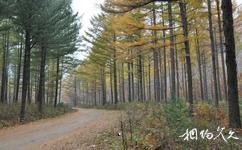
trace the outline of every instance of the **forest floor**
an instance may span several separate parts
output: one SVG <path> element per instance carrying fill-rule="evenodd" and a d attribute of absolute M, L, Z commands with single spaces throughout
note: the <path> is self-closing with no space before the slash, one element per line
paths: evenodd
<path fill-rule="evenodd" d="M 42 120 L 31 123 L 10 128 L 0 129 L 0 149 L 3 150 L 60 150 L 58 149 L 67 150 L 74 150 L 91 149 L 96 146 L 91 141 L 100 134 L 107 130 L 109 130 L 113 127 L 117 125 L 119 119 L 121 114 L 120 111 L 108 111 L 104 110 L 84 109 L 78 109 L 78 112 L 71 113 L 55 118 Z"/>

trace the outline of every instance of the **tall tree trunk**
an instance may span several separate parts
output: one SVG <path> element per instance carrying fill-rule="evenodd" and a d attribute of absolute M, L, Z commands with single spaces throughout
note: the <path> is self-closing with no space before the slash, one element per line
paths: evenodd
<path fill-rule="evenodd" d="M 121 103 L 123 99 L 122 94 L 122 85 L 121 81 L 122 83 L 121 78 L 121 68 L 119 63 L 117 64 L 118 70 L 117 68 L 118 82 L 118 98 Z"/>
<path fill-rule="evenodd" d="M 74 76 L 74 84 L 73 82 L 74 86 L 74 99 L 73 103 L 76 108 L 77 104 L 77 78 L 75 74 Z M 57 83 L 57 92 L 58 90 L 58 81 Z M 57 98 L 57 94 L 56 92 L 56 96 Z M 56 103 L 55 106 L 56 108 Z M 58 62 L 57 61 L 57 63 L 58 63 Z M 58 69 L 57 68 L 57 70 L 58 70 Z M 58 74 L 57 75 L 58 77 Z"/>
<path fill-rule="evenodd" d="M 145 69 L 145 60 L 144 59 L 146 58 L 143 58 L 142 65 L 142 78 L 143 82 L 142 80 L 143 86 L 142 84 L 143 90 L 143 101 L 146 101 L 146 81 L 145 83 L 146 79 L 145 76 L 146 78 Z M 160 54 L 159 55 L 160 57 Z"/>
<path fill-rule="evenodd" d="M 29 30 L 26 30 L 25 37 L 25 49 L 23 69 L 23 77 L 22 94 L 21 110 L 20 113 L 20 119 L 21 123 L 23 121 L 25 116 L 25 112 L 27 96 L 27 88 L 29 84 L 30 78 L 30 61 L 31 55 L 30 57 L 31 53 L 30 54 L 31 50 L 31 41 L 30 41 L 31 39 Z"/>
<path fill-rule="evenodd" d="M 224 88 L 224 92 L 225 100 L 228 100 L 227 88 L 227 84 L 226 80 L 227 81 L 226 77 L 225 73 L 226 75 L 225 66 L 224 50 L 223 42 L 222 29 L 222 23 L 221 19 L 220 6 L 219 0 L 216 0 L 217 10 L 218 19 L 219 33 L 219 41 L 221 56 L 222 72 L 223 80 Z"/>
<path fill-rule="evenodd" d="M 132 99 L 131 86 L 131 66 L 129 62 L 127 63 L 128 73 L 128 100 L 130 103 Z"/>
<path fill-rule="evenodd" d="M 193 109 L 193 93 L 192 76 L 192 68 L 191 63 L 190 52 L 189 37 L 188 25 L 187 21 L 186 8 L 186 4 L 183 0 L 182 2 L 179 2 L 180 11 L 181 19 L 182 17 L 183 30 L 183 34 L 186 40 L 184 43 L 185 47 L 186 55 L 187 74 L 188 82 L 188 99 L 190 107 L 190 115 L 192 115 Z"/>
<path fill-rule="evenodd" d="M 16 90 L 14 98 L 14 101 L 17 103 L 18 102 L 19 92 L 20 79 L 21 75 L 20 77 L 21 72 L 22 60 L 22 54 L 23 44 L 21 40 L 20 47 L 18 54 L 19 52 L 19 56 L 18 60 L 19 58 L 18 62 L 17 77 L 16 86 Z"/>
<path fill-rule="evenodd" d="M 222 0 L 222 6 L 224 25 L 224 32 L 226 51 L 226 58 L 227 72 L 228 82 L 227 80 L 228 86 L 228 94 L 229 114 L 229 126 L 233 128 L 241 128 L 240 111 L 239 105 L 238 88 L 237 69 L 237 65 L 236 60 L 234 32 L 233 15 L 232 4 L 231 0 Z"/>
<path fill-rule="evenodd" d="M 216 63 L 216 58 L 215 45 L 213 31 L 214 33 L 213 28 L 212 16 L 211 7 L 211 0 L 207 0 L 208 10 L 208 16 L 209 26 L 209 30 L 211 45 L 212 57 L 212 61 L 213 77 L 214 87 L 215 101 L 215 105 L 217 108 L 219 104 L 218 99 L 218 87 L 217 78 Z"/>
<path fill-rule="evenodd" d="M 116 56 L 116 48 L 114 48 L 113 51 L 113 67 L 114 81 L 114 98 L 115 106 L 118 102 L 118 97 L 117 82 L 117 71 Z M 113 41 L 116 42 L 116 36 L 114 32 L 114 34 Z"/>
<path fill-rule="evenodd" d="M 198 37 L 199 33 L 198 35 L 198 31 L 196 27 L 196 50 L 197 58 L 198 68 L 199 74 L 200 88 L 201 99 L 204 100 L 203 81 L 202 73 L 201 62 L 201 58 L 200 47 L 200 43 Z"/>
<path fill-rule="evenodd" d="M 110 63 L 110 89 L 111 95 L 110 93 L 111 99 L 111 103 L 114 104 L 113 95 L 113 77 L 112 70 L 112 66 Z"/>
<path fill-rule="evenodd" d="M 176 89 L 176 98 L 179 98 L 180 96 L 180 88 L 179 90 L 180 86 L 180 83 L 179 78 L 180 78 L 179 73 L 179 66 L 178 51 L 177 44 L 175 44 L 175 58 L 176 62 L 175 60 L 176 64 L 176 82 L 177 80 Z"/>
<path fill-rule="evenodd" d="M 204 52 L 202 55 L 203 72 L 204 78 L 203 77 L 204 91 L 204 96 L 205 100 L 208 100 L 208 88 L 207 73 L 207 63 Z"/>
<path fill-rule="evenodd" d="M 151 61 L 149 56 L 148 67 L 148 98 L 150 102 L 151 100 Z"/>
<path fill-rule="evenodd" d="M 143 80 L 142 71 L 143 73 L 142 68 L 142 57 L 139 53 L 138 58 L 137 64 L 138 78 L 138 86 L 139 84 L 138 88 L 139 86 L 138 99 L 139 101 L 143 101 L 144 100 L 143 97 Z"/>
<path fill-rule="evenodd" d="M 54 103 L 54 107 L 58 106 L 57 105 L 58 95 L 59 81 L 59 68 L 60 60 L 59 59 L 61 58 L 57 57 L 56 60 L 56 79 L 55 83 L 56 81 L 55 86 L 55 94 Z"/>
<path fill-rule="evenodd" d="M 153 43 L 155 48 L 153 50 L 154 67 L 154 84 L 155 100 L 156 102 L 160 102 L 160 82 L 159 77 L 160 79 L 159 74 L 159 61 L 158 63 L 159 51 L 158 53 L 159 49 L 157 47 L 156 49 L 157 43 L 157 31 L 152 31 L 152 36 L 153 34 L 154 39 Z M 155 3 L 153 3 L 153 25 L 156 26 L 156 16 Z"/>
<path fill-rule="evenodd" d="M 161 54 L 161 49 L 159 49 L 159 63 L 160 77 L 160 94 L 161 100 L 164 100 L 164 77 L 163 73 L 164 71 L 163 67 L 163 63 L 162 59 L 163 61 L 162 57 L 163 58 Z M 145 70 L 144 68 L 143 70 Z"/>
<path fill-rule="evenodd" d="M 7 91 L 8 69 L 8 59 L 9 43 L 9 31 L 6 32 L 8 33 L 4 33 L 3 38 L 3 59 L 2 66 L 3 64 L 2 71 L 2 75 L 1 90 L 1 101 L 3 102 L 1 103 L 9 101 L 7 99 Z"/>
<path fill-rule="evenodd" d="M 215 58 L 216 65 L 217 77 L 217 82 L 218 86 L 217 84 L 218 92 L 218 99 L 221 100 L 222 100 L 221 91 L 220 76 L 219 59 L 218 61 L 218 52 L 217 39 L 216 28 L 214 28 L 214 35 L 215 49 L 215 56 L 216 60 Z"/>
<path fill-rule="evenodd" d="M 175 56 L 174 58 L 175 54 L 174 45 L 175 42 L 174 37 L 173 24 L 173 20 L 172 9 L 171 2 L 168 2 L 168 14 L 169 18 L 170 38 L 170 56 L 171 78 L 171 90 L 170 88 L 171 95 L 171 99 L 174 100 L 176 99 L 176 84 L 175 79 L 176 81 L 175 76 Z"/>
<path fill-rule="evenodd" d="M 10 87 L 8 86 L 9 84 L 9 76 L 8 78 L 9 74 L 8 71 L 9 73 L 9 46 L 10 42 L 9 44 L 10 40 L 9 42 L 10 38 L 10 34 L 8 30 L 7 34 L 7 38 L 6 49 L 6 68 L 5 72 L 6 70 L 5 76 L 6 74 L 6 79 L 4 80 L 6 80 L 5 84 L 6 90 L 5 91 L 5 95 L 4 93 L 6 101 L 9 101 L 10 104 L 10 99 L 8 95 L 8 93 L 11 91 L 8 92 L 8 88 L 10 90 Z"/>
<path fill-rule="evenodd" d="M 163 77 L 164 75 L 163 79 L 164 91 L 164 99 L 166 103 L 167 101 L 167 66 L 166 62 L 167 64 L 166 59 L 166 47 L 164 44 L 163 49 L 163 66 L 164 72 Z M 162 6 L 162 25 L 165 26 L 165 22 L 164 9 L 163 9 L 164 7 Z M 163 38 L 163 42 L 165 45 L 166 39 L 166 33 L 164 29 L 162 34 Z"/>
<path fill-rule="evenodd" d="M 94 96 L 94 106 L 97 106 L 97 93 L 96 80 L 94 82 L 94 90 L 93 88 Z M 106 93 L 106 92 L 105 91 L 105 93 Z M 106 98 L 105 97 L 105 99 L 106 99 Z"/>
<path fill-rule="evenodd" d="M 46 60 L 47 50 L 45 46 L 43 45 L 42 44 L 41 51 L 41 59 L 40 66 L 39 79 L 38 98 L 37 96 L 38 100 L 37 98 L 38 106 L 38 111 L 41 112 L 42 112 L 42 104 L 45 100 L 45 72 Z"/>
<path fill-rule="evenodd" d="M 101 69 L 101 80 L 102 94 L 102 104 L 105 105 L 106 105 L 106 82 L 105 71 L 105 67 Z"/>
<path fill-rule="evenodd" d="M 122 94 L 123 102 L 125 102 L 126 101 L 125 96 L 125 87 L 124 74 L 124 65 L 122 62 L 121 67 L 121 73 L 122 87 Z"/>
<path fill-rule="evenodd" d="M 132 87 L 132 101 L 136 100 L 135 99 L 135 91 L 134 78 L 134 65 L 132 61 L 131 63 L 131 81 L 132 85 L 131 83 Z"/>
<path fill-rule="evenodd" d="M 61 63 L 60 77 L 60 83 L 59 87 L 60 85 L 59 90 L 59 98 L 58 102 L 60 103 L 61 101 L 62 89 L 62 85 L 63 71 L 64 66 L 63 61 L 63 57 Z"/>

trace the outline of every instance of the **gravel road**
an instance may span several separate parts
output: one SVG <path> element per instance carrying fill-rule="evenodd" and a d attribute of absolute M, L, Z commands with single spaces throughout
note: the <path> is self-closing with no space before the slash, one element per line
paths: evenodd
<path fill-rule="evenodd" d="M 51 119 L 42 120 L 24 125 L 17 126 L 12 128 L 2 129 L 0 131 L 0 150 L 15 150 L 40 149 L 44 150 L 51 149 L 59 149 L 60 145 L 62 150 L 65 146 L 65 141 L 68 141 L 70 147 L 70 143 L 73 141 L 73 137 L 77 134 L 85 134 L 85 139 L 88 138 L 90 132 L 90 137 L 95 136 L 95 132 L 99 132 L 107 127 L 107 124 L 102 123 L 108 121 L 104 119 L 108 117 L 110 122 L 110 118 L 114 118 L 115 114 L 118 115 L 119 113 L 115 111 L 109 111 L 89 109 L 78 109 L 78 111 L 74 113 L 67 114 L 63 116 Z M 81 143 L 74 143 L 76 148 L 81 149 L 82 142 L 81 144 L 82 139 L 79 136 L 77 141 Z M 101 128 L 100 126 L 106 126 Z M 73 148 L 65 148 L 67 149 L 71 149 Z M 72 141 L 69 140 L 72 139 Z"/>

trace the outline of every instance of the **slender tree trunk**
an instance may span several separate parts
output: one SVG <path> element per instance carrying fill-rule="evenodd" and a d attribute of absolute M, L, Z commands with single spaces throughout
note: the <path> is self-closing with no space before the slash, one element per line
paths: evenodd
<path fill-rule="evenodd" d="M 116 56 L 116 48 L 114 48 L 113 51 L 113 64 L 114 62 L 113 67 L 114 81 L 114 98 L 115 106 L 118 102 L 118 97 L 117 82 L 117 71 Z M 113 41 L 116 42 L 116 36 L 114 32 L 114 34 Z"/>
<path fill-rule="evenodd" d="M 97 106 L 97 91 L 96 93 L 97 89 L 96 84 L 96 79 L 94 82 L 94 91 L 93 89 L 94 95 L 94 106 Z M 106 92 L 105 91 L 105 93 L 106 93 Z M 105 99 L 106 99 L 106 98 L 105 97 Z"/>
<path fill-rule="evenodd" d="M 74 75 L 74 83 L 73 83 L 74 84 L 74 100 L 73 103 L 75 107 L 77 106 L 77 78 L 76 75 Z M 58 80 L 57 80 L 57 91 L 58 91 Z M 56 97 L 57 97 L 57 94 L 58 92 L 56 93 Z M 56 104 L 55 104 L 55 107 L 56 107 Z M 56 102 L 58 101 L 56 100 Z M 58 76 L 58 74 L 57 75 Z M 59 58 L 58 58 L 59 59 Z M 59 60 L 58 61 L 59 61 Z M 57 62 L 58 63 L 58 62 Z M 57 70 L 58 70 L 58 69 Z"/>
<path fill-rule="evenodd" d="M 31 49 L 31 42 L 30 33 L 27 29 L 26 31 L 25 36 L 25 49 L 23 71 L 23 77 L 22 94 L 21 110 L 20 113 L 20 119 L 21 123 L 23 121 L 25 116 L 25 112 L 27 96 L 27 88 L 29 84 L 30 78 L 30 61 L 31 53 L 30 55 Z"/>
<path fill-rule="evenodd" d="M 22 60 L 22 53 L 23 45 L 22 40 L 20 44 L 19 54 L 18 67 L 17 71 L 17 75 L 16 90 L 15 94 L 14 98 L 15 96 L 14 101 L 17 103 L 18 102 L 19 92 L 20 79 L 21 75 L 20 77 L 21 72 Z"/>
<path fill-rule="evenodd" d="M 122 85 L 122 92 L 123 102 L 125 102 L 126 101 L 125 96 L 125 87 L 124 74 L 124 65 L 122 62 L 121 67 L 121 71 Z"/>
<path fill-rule="evenodd" d="M 175 56 L 174 58 L 175 54 L 174 45 L 175 42 L 174 37 L 173 24 L 173 20 L 172 9 L 171 2 L 168 2 L 168 14 L 169 18 L 170 38 L 170 56 L 171 78 L 171 90 L 170 88 L 171 95 L 171 99 L 174 100 L 176 99 L 176 84 L 175 79 L 176 81 L 175 76 Z"/>
<path fill-rule="evenodd" d="M 59 94 L 59 100 L 58 100 L 60 104 L 61 100 L 62 90 L 62 85 L 63 71 L 64 66 L 63 63 L 63 59 L 62 59 L 61 63 L 62 61 L 61 65 L 62 63 L 61 67 L 60 74 L 60 81 Z"/>
<path fill-rule="evenodd" d="M 27 87 L 28 92 L 27 90 L 27 96 L 28 104 L 30 105 L 32 102 L 32 94 L 31 87 L 32 83 L 31 74 L 30 72 L 30 78 L 29 83 Z"/>
<path fill-rule="evenodd" d="M 222 100 L 221 91 L 220 76 L 220 71 L 218 57 L 218 50 L 217 41 L 216 28 L 214 28 L 214 35 L 215 49 L 216 66 L 217 76 L 217 80 L 218 88 L 217 86 L 218 90 L 218 96 L 219 100 Z"/>
<path fill-rule="evenodd" d="M 85 92 L 84 90 L 85 94 L 85 103 L 88 107 L 89 103 L 88 90 L 88 87 L 89 85 L 87 81 L 85 83 L 85 90 L 84 88 Z"/>
<path fill-rule="evenodd" d="M 132 90 L 132 101 L 136 100 L 135 99 L 135 91 L 134 78 L 134 65 L 132 61 L 131 66 L 131 76 Z"/>
<path fill-rule="evenodd" d="M 105 105 L 106 105 L 106 83 L 105 70 L 104 71 L 105 68 L 105 67 L 101 69 L 101 80 L 102 94 L 102 104 Z"/>
<path fill-rule="evenodd" d="M 199 33 L 198 35 L 198 31 L 196 28 L 196 50 L 197 56 L 198 68 L 199 74 L 200 88 L 201 99 L 204 100 L 203 81 L 202 73 L 201 62 L 201 58 L 200 47 L 200 43 L 198 37 Z"/>
<path fill-rule="evenodd" d="M 9 46 L 10 42 L 9 44 L 10 40 L 9 42 L 10 38 L 10 33 L 8 30 L 7 35 L 7 39 L 6 43 L 7 41 L 6 46 L 6 67 L 5 65 L 6 69 L 5 67 L 6 74 L 5 72 L 6 77 L 5 81 L 6 79 L 5 86 L 6 90 L 5 91 L 5 95 L 4 93 L 6 101 L 9 101 L 10 104 L 10 99 L 8 95 L 8 93 L 11 91 L 8 92 L 8 88 L 10 90 L 10 87 L 8 86 L 9 84 L 9 76 L 8 78 L 9 74 L 8 71 L 9 73 Z"/>
<path fill-rule="evenodd" d="M 8 49 L 8 45 L 9 39 L 8 41 L 9 36 L 8 38 L 8 33 L 5 33 L 3 36 L 3 45 L 4 43 L 3 50 L 3 59 L 2 66 L 3 64 L 2 71 L 2 75 L 1 90 L 1 99 L 2 103 L 7 102 L 7 77 L 8 79 L 7 70 L 7 59 Z"/>
<path fill-rule="evenodd" d="M 45 100 L 45 72 L 46 60 L 47 50 L 45 46 L 43 45 L 42 44 L 41 51 L 41 61 L 40 65 L 39 80 L 38 96 L 37 98 L 39 99 L 37 99 L 38 103 L 38 111 L 41 112 L 42 112 L 42 104 Z"/>
<path fill-rule="evenodd" d="M 153 43 L 155 47 L 153 50 L 154 66 L 154 84 L 155 100 L 156 102 L 160 102 L 160 82 L 159 77 L 160 79 L 159 74 L 159 61 L 158 63 L 159 51 L 158 53 L 159 49 L 157 47 L 156 49 L 157 41 L 157 31 L 153 31 L 152 33 L 154 37 L 154 39 Z M 153 25 L 156 26 L 156 16 L 155 3 L 153 3 Z"/>
<path fill-rule="evenodd" d="M 145 58 L 143 58 L 142 65 L 142 78 L 143 82 L 142 80 L 143 86 L 142 84 L 143 90 L 143 101 L 146 101 L 146 81 L 145 83 L 146 79 L 145 76 L 146 78 L 145 69 Z M 160 57 L 160 54 L 159 55 Z"/>
<path fill-rule="evenodd" d="M 212 16 L 211 7 L 211 0 L 207 0 L 208 8 L 208 13 L 209 29 L 210 39 L 211 43 L 212 59 L 213 76 L 214 87 L 215 101 L 215 105 L 217 108 L 219 104 L 218 99 L 219 99 L 218 96 L 218 87 L 217 78 L 216 63 L 216 56 L 215 56 L 216 54 L 215 45 L 213 31 L 214 33 L 213 28 Z"/>
<path fill-rule="evenodd" d="M 205 54 L 202 54 L 203 69 L 203 73 L 204 77 L 203 79 L 204 89 L 204 96 L 205 100 L 208 100 L 208 88 L 207 73 L 207 62 L 205 56 Z"/>
<path fill-rule="evenodd" d="M 110 85 L 111 99 L 111 103 L 114 104 L 113 95 L 113 77 L 111 63 L 110 65 Z"/>
<path fill-rule="evenodd" d="M 164 75 L 163 79 L 164 91 L 164 97 L 166 103 L 167 101 L 167 67 L 166 62 L 167 64 L 166 59 L 166 46 L 163 46 L 163 66 L 164 72 L 163 77 Z M 165 21 L 164 17 L 165 19 L 164 13 L 164 9 L 163 9 L 164 7 L 162 6 L 162 19 L 163 17 L 162 21 L 162 25 L 165 26 Z M 165 45 L 166 39 L 166 33 L 164 29 L 162 34 L 163 38 L 163 42 Z"/>
<path fill-rule="evenodd" d="M 123 101 L 122 92 L 122 85 L 121 81 L 122 83 L 121 78 L 121 68 L 119 63 L 117 64 L 117 68 L 118 82 L 118 98 L 121 103 Z"/>
<path fill-rule="evenodd" d="M 138 83 L 139 81 L 138 85 L 139 89 L 138 96 L 139 94 L 138 98 L 139 96 L 138 100 L 140 101 L 143 101 L 144 100 L 143 97 L 143 80 L 142 71 L 143 73 L 142 68 L 142 56 L 140 55 L 138 55 L 137 69 L 138 73 Z"/>
<path fill-rule="evenodd" d="M 234 32 L 233 15 L 232 4 L 231 0 L 222 0 L 222 6 L 224 25 L 224 32 L 226 51 L 226 58 L 227 72 L 228 82 L 227 80 L 228 86 L 228 94 L 229 114 L 229 126 L 232 128 L 241 128 L 240 111 L 239 105 L 238 88 L 237 69 L 237 65 L 236 60 Z"/>
<path fill-rule="evenodd" d="M 217 10 L 218 19 L 219 33 L 219 41 L 221 56 L 222 72 L 223 79 L 224 89 L 225 100 L 228 100 L 227 88 L 227 84 L 226 80 L 227 81 L 225 73 L 226 72 L 225 69 L 225 65 L 224 50 L 223 42 L 222 29 L 222 23 L 221 19 L 220 6 L 219 0 L 216 0 Z"/>
<path fill-rule="evenodd" d="M 58 95 L 59 81 L 59 65 L 60 61 L 58 56 L 56 59 L 57 64 L 56 62 L 56 79 L 55 83 L 56 81 L 55 88 L 55 94 L 54 103 L 54 107 L 58 106 L 57 105 Z"/>
<path fill-rule="evenodd" d="M 185 47 L 186 55 L 187 74 L 188 82 L 188 99 L 190 107 L 190 115 L 192 115 L 193 109 L 193 92 L 192 75 L 192 70 L 190 54 L 190 47 L 189 42 L 188 38 L 189 40 L 189 35 L 187 19 L 186 10 L 186 4 L 183 0 L 182 2 L 179 2 L 180 12 L 181 17 L 182 19 L 183 29 L 183 33 L 186 40 L 184 43 Z"/>
<path fill-rule="evenodd" d="M 131 86 L 131 66 L 129 62 L 127 63 L 128 73 L 128 100 L 130 103 L 132 99 Z"/>
<path fill-rule="evenodd" d="M 182 96 L 185 97 L 185 70 L 184 65 L 181 66 L 182 72 L 181 71 L 182 74 Z"/>
<path fill-rule="evenodd" d="M 150 102 L 151 100 L 151 62 L 149 57 L 148 68 L 148 96 Z"/>
<path fill-rule="evenodd" d="M 179 98 L 180 96 L 180 88 L 179 90 L 180 86 L 180 82 L 179 79 L 180 77 L 179 72 L 179 68 L 178 53 L 178 49 L 176 43 L 175 45 L 175 53 L 176 67 L 176 79 L 177 83 L 176 86 L 176 98 Z"/>

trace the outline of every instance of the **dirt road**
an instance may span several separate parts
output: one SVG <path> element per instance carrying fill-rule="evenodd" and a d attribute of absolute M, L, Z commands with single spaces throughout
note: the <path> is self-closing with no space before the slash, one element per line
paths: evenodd
<path fill-rule="evenodd" d="M 98 133 L 107 129 L 114 125 L 118 119 L 120 113 L 117 111 L 91 110 L 93 109 L 78 109 L 78 112 L 68 114 L 57 118 L 38 121 L 33 123 L 28 124 L 6 129 L 0 129 L 0 150 L 32 150 L 32 149 L 36 150 L 40 149 L 42 150 L 65 149 L 84 149 L 86 147 L 91 145 L 91 143 L 86 143 L 90 139 L 94 138 Z"/>

